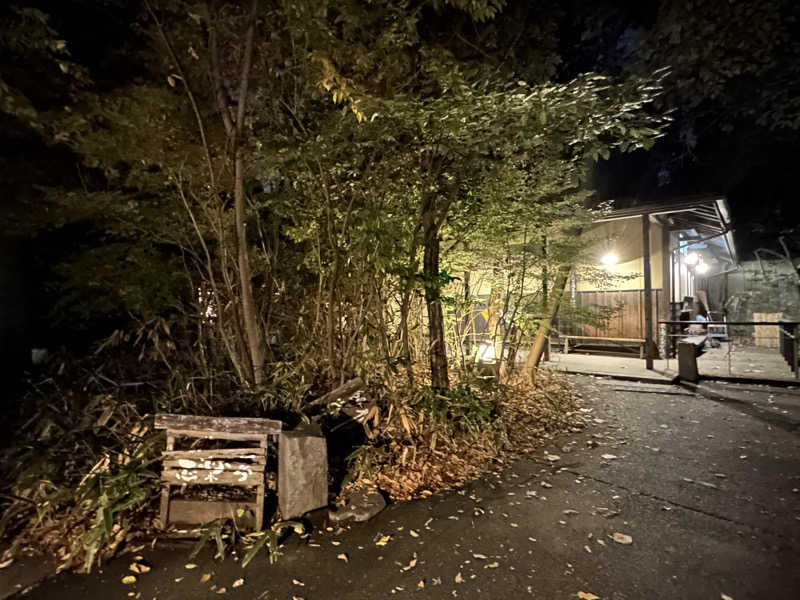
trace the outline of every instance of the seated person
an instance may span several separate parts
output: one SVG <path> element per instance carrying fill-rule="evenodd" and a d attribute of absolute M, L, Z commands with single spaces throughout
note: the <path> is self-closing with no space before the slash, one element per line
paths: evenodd
<path fill-rule="evenodd" d="M 707 333 L 707 325 L 705 325 L 709 320 L 707 311 L 701 300 L 696 302 L 697 313 L 692 324 L 687 329 L 686 333 L 689 335 L 703 335 Z"/>

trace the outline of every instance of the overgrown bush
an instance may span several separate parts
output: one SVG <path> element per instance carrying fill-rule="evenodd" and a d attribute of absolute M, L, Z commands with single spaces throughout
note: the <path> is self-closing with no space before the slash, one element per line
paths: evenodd
<path fill-rule="evenodd" d="M 416 398 L 412 400 L 412 406 L 440 426 L 450 429 L 456 434 L 478 434 L 488 426 L 497 415 L 498 405 L 498 399 L 480 379 L 460 382 L 445 394 L 439 393 L 429 388 L 423 389 Z"/>
<path fill-rule="evenodd" d="M 462 380 L 445 395 L 426 390 L 421 392 L 401 388 L 388 396 L 380 418 L 366 444 L 355 450 L 348 459 L 350 468 L 345 484 L 352 488 L 379 487 L 397 500 L 428 496 L 439 491 L 456 487 L 479 476 L 494 460 L 534 450 L 558 431 L 581 424 L 574 395 L 567 381 L 562 377 L 542 371 L 532 386 L 526 377 L 520 376 L 503 385 L 490 381 L 470 378 Z"/>
<path fill-rule="evenodd" d="M 0 478 L 0 539 L 10 543 L 8 555 L 34 549 L 43 551 L 54 558 L 58 569 L 77 568 L 86 572 L 150 526 L 150 507 L 159 487 L 157 471 L 152 464 L 160 458 L 163 436 L 153 431 L 151 418 L 146 413 L 147 401 L 134 402 L 115 394 L 99 393 L 90 380 L 96 378 L 97 372 L 80 373 L 78 366 L 61 363 L 61 377 L 56 374 L 30 386 L 29 392 L 17 403 L 16 427 L 13 442 L 2 450 Z M 71 379 L 74 384 L 68 388 L 60 386 L 57 382 Z"/>

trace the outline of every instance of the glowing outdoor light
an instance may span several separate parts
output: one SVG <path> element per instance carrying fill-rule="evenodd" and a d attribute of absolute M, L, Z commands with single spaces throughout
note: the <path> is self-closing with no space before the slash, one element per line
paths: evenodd
<path fill-rule="evenodd" d="M 619 259 L 614 252 L 607 252 L 601 259 L 601 263 L 607 266 L 612 266 L 618 263 Z"/>
<path fill-rule="evenodd" d="M 694 252 L 690 252 L 692 253 L 687 254 L 684 261 L 686 265 L 692 266 L 698 263 L 699 259 L 699 255 Z"/>
<path fill-rule="evenodd" d="M 494 344 L 483 342 L 479 347 L 477 352 L 478 358 L 482 361 L 492 361 L 495 359 Z"/>
<path fill-rule="evenodd" d="M 709 267 L 707 263 L 700 261 L 697 265 L 695 269 L 696 273 L 700 274 L 704 274 L 708 271 Z"/>

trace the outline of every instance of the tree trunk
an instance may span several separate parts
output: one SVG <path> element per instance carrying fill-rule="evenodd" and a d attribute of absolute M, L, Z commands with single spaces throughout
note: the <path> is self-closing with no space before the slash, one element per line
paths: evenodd
<path fill-rule="evenodd" d="M 471 360 L 473 342 L 470 329 L 470 325 L 473 317 L 474 308 L 470 301 L 471 287 L 470 289 L 471 271 L 466 270 L 463 277 L 464 289 L 464 310 L 459 321 L 460 325 L 460 337 L 459 341 L 462 349 L 462 368 L 465 368 L 467 361 Z"/>
<path fill-rule="evenodd" d="M 439 255 L 440 249 L 439 226 L 435 219 L 430 217 L 425 219 L 424 234 L 424 259 L 423 263 L 424 285 L 424 290 L 428 319 L 429 338 L 430 342 L 429 355 L 431 374 L 431 385 L 434 390 L 445 391 L 449 389 L 449 381 L 444 328 L 443 311 L 441 301 L 441 292 L 439 278 Z"/>
<path fill-rule="evenodd" d="M 546 343 L 548 334 L 552 327 L 553 321 L 557 314 L 558 310 L 571 269 L 569 266 L 561 266 L 558 271 L 552 293 L 552 305 L 549 315 L 544 317 L 540 320 L 538 330 L 525 364 L 525 369 L 532 383 L 535 378 L 535 372 L 541 359 Z"/>
<path fill-rule="evenodd" d="M 549 279 L 548 264 L 548 254 L 547 235 L 542 236 L 542 255 L 543 259 L 542 276 L 542 306 L 548 306 L 549 294 L 549 290 L 548 288 L 549 284 L 548 277 Z M 546 361 L 550 360 L 550 345 L 548 339 L 545 340 L 544 355 L 544 360 Z"/>
<path fill-rule="evenodd" d="M 500 315 L 501 311 L 500 304 L 501 291 L 498 287 L 498 281 L 500 274 L 498 269 L 494 269 L 492 273 L 492 283 L 487 303 L 487 322 L 489 339 L 487 344 L 491 345 L 494 360 L 500 359 L 500 346 L 498 343 L 498 331 L 500 323 Z"/>
<path fill-rule="evenodd" d="M 261 329 L 254 301 L 248 246 L 246 238 L 245 219 L 244 165 L 243 157 L 242 139 L 253 50 L 255 22 L 257 0 L 253 1 L 247 32 L 240 81 L 237 114 L 233 138 L 234 166 L 234 195 L 235 221 L 242 314 L 253 373 L 253 381 L 257 387 L 262 384 L 264 379 L 263 366 L 265 353 L 261 333 Z"/>

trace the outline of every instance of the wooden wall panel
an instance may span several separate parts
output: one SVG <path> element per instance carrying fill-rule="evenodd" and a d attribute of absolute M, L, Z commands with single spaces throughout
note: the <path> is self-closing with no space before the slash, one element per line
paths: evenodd
<path fill-rule="evenodd" d="M 608 337 L 644 339 L 644 290 L 607 290 L 605 291 L 589 291 L 577 292 L 575 296 L 575 308 L 596 309 L 602 307 L 615 308 L 619 306 L 620 310 L 615 313 L 604 327 L 599 327 L 571 322 L 563 316 L 558 319 L 556 329 L 564 334 L 581 335 L 595 337 Z M 653 315 L 658 315 L 658 307 L 662 297 L 662 289 L 654 289 L 652 295 Z M 657 339 L 657 318 L 654 318 L 652 334 L 653 339 Z"/>

